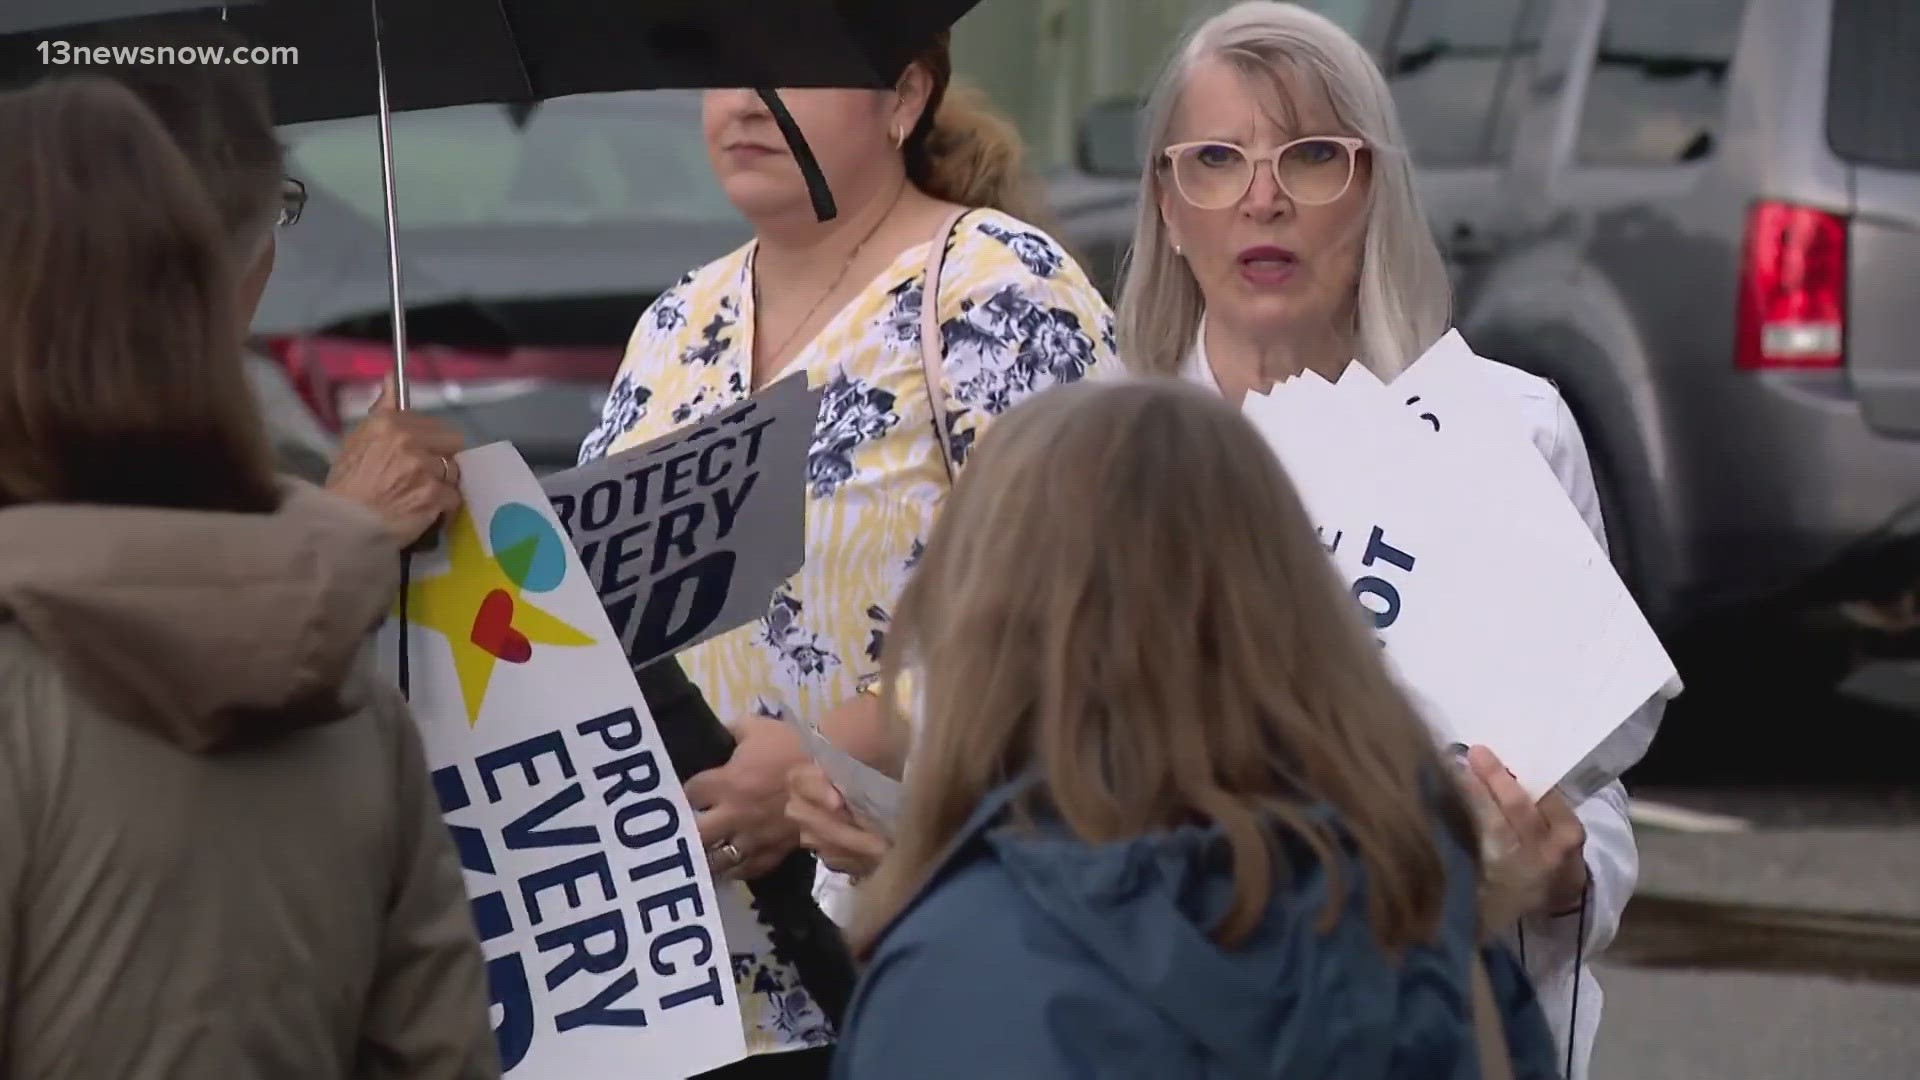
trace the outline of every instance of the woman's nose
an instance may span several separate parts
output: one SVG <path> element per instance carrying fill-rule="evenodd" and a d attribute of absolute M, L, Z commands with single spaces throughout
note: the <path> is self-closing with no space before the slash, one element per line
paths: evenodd
<path fill-rule="evenodd" d="M 726 88 L 707 91 L 715 101 L 727 111 L 743 118 L 767 114 L 768 110 L 756 91 L 748 88 Z"/>
<path fill-rule="evenodd" d="M 1242 199 L 1241 206 L 1244 213 L 1257 220 L 1270 220 L 1280 216 L 1291 207 L 1291 201 L 1279 184 L 1272 168 L 1264 163 L 1257 168 L 1247 193 Z"/>

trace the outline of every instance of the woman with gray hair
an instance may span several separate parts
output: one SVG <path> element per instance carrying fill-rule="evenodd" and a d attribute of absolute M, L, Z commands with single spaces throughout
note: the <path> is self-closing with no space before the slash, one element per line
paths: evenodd
<path fill-rule="evenodd" d="M 1449 330 L 1450 280 L 1421 207 L 1390 90 L 1367 51 L 1335 23 L 1296 4 L 1253 0 L 1236 5 L 1199 26 L 1180 47 L 1150 103 L 1138 225 L 1118 313 L 1121 354 L 1129 372 L 1179 377 L 1224 395 L 1232 403 L 1307 369 L 1335 379 L 1355 357 L 1385 380 L 1397 375 Z M 1493 878 L 1533 883 L 1523 900 L 1493 915 L 1523 959 L 1575 1080 L 1585 1076 L 1600 1016 L 1601 992 L 1586 963 L 1611 942 L 1637 876 L 1637 852 L 1619 775 L 1643 754 L 1658 724 L 1663 702 L 1656 697 L 1566 784 L 1535 803 L 1486 747 L 1469 753 L 1466 783 L 1493 832 Z M 1488 359 L 1485 367 L 1530 426 L 1535 443 L 1604 547 L 1605 533 L 1588 455 L 1572 413 L 1550 382 Z"/>

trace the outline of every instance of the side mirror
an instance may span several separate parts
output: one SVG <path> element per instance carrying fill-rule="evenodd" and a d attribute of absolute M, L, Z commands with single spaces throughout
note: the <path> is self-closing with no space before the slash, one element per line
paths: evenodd
<path fill-rule="evenodd" d="M 1077 139 L 1076 156 L 1078 167 L 1088 175 L 1105 178 L 1133 178 L 1139 175 L 1143 162 L 1142 137 L 1142 101 L 1136 98 L 1111 99 L 1094 104 L 1083 117 Z"/>

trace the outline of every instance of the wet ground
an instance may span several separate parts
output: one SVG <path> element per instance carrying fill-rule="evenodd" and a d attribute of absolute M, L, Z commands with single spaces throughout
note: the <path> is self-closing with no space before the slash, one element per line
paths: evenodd
<path fill-rule="evenodd" d="M 1592 1080 L 1913 1080 L 1920 1077 L 1920 784 L 1920 665 L 1870 671 L 1852 682 L 1843 695 L 1810 702 L 1752 700 L 1736 714 L 1675 713 L 1670 722 L 1693 727 L 1663 730 L 1661 749 L 1629 783 L 1643 814 L 1637 830 L 1642 854 L 1641 884 L 1618 939 L 1600 969 L 1607 1004 Z"/>

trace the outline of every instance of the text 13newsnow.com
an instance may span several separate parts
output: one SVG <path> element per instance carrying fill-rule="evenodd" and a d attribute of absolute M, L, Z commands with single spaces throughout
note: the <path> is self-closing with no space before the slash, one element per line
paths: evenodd
<path fill-rule="evenodd" d="M 42 41 L 37 45 L 43 64 L 67 66 L 119 66 L 185 64 L 270 66 L 299 64 L 298 48 L 290 46 L 189 46 L 77 45 L 64 41 Z"/>

